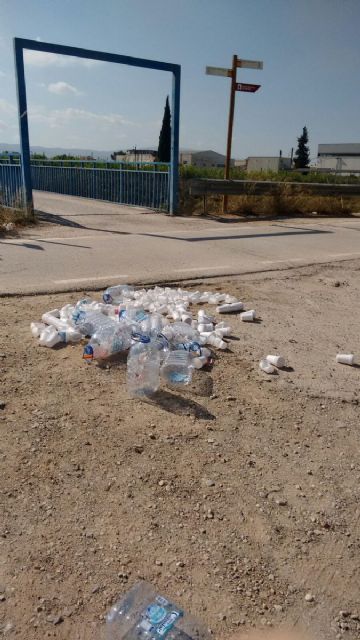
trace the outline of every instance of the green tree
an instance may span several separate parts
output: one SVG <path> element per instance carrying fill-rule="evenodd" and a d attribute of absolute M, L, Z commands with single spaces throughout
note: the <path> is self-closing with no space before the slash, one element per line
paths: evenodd
<path fill-rule="evenodd" d="M 295 153 L 294 163 L 296 168 L 303 168 L 308 167 L 310 159 L 310 154 L 308 144 L 308 133 L 307 128 L 305 125 L 301 136 L 297 138 L 298 142 L 298 146 Z"/>
<path fill-rule="evenodd" d="M 31 155 L 31 159 L 46 160 L 47 158 L 46 154 L 44 153 L 32 153 Z"/>
<path fill-rule="evenodd" d="M 161 131 L 160 132 L 158 150 L 158 162 L 170 162 L 171 154 L 171 116 L 169 102 L 169 98 L 167 95 L 166 101 Z"/>

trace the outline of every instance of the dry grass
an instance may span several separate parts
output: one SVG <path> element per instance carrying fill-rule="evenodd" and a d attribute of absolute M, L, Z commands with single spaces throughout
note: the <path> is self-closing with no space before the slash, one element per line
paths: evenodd
<path fill-rule="evenodd" d="M 21 227 L 26 226 L 30 224 L 34 224 L 36 221 L 34 217 L 29 217 L 24 210 L 20 209 L 13 209 L 0 206 L 0 233 L 6 232 L 4 225 L 9 223 L 13 223 L 15 227 Z"/>
<path fill-rule="evenodd" d="M 345 198 L 336 196 L 321 196 L 311 195 L 301 192 L 291 195 L 279 192 L 273 195 L 256 196 L 250 195 L 228 196 L 228 213 L 241 216 L 255 216 L 267 218 L 285 215 L 290 216 L 307 216 L 315 212 L 319 215 L 337 216 L 347 216 L 360 210 L 360 197 L 351 197 Z M 188 191 L 188 186 L 183 182 L 180 196 L 181 213 L 189 215 L 204 215 L 204 203 L 202 197 L 191 196 Z M 221 195 L 214 195 L 207 198 L 207 214 L 217 215 L 222 213 L 222 205 L 223 199 Z"/>

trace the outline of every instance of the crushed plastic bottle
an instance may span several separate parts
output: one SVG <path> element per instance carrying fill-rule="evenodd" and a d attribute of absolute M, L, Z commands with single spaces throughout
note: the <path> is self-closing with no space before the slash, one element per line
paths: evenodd
<path fill-rule="evenodd" d="M 131 326 L 130 326 L 124 322 L 114 322 L 111 324 L 105 324 L 98 328 L 92 336 L 87 345 L 84 347 L 83 358 L 88 361 L 97 360 L 103 360 L 115 354 L 129 349 L 132 341 L 131 332 Z"/>
<path fill-rule="evenodd" d="M 136 341 L 131 347 L 128 355 L 127 364 L 127 386 L 128 392 L 131 397 L 140 397 L 152 395 L 160 387 L 160 352 L 151 342 L 150 336 L 138 334 L 132 336 Z"/>
<path fill-rule="evenodd" d="M 76 308 L 72 316 L 72 321 L 75 328 L 79 330 L 82 334 L 90 337 L 98 330 L 106 326 L 112 326 L 117 323 L 111 318 L 105 315 L 100 310 L 94 310 L 90 308 L 89 310 L 77 309 Z"/>
<path fill-rule="evenodd" d="M 138 583 L 120 600 L 112 607 L 106 618 L 106 640 L 210 640 L 210 634 L 204 625 L 175 604 L 156 592 L 152 585 L 143 581 Z"/>

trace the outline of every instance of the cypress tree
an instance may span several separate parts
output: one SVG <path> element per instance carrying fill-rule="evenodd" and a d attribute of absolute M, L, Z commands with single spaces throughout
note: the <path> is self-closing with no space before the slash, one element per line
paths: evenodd
<path fill-rule="evenodd" d="M 302 135 L 298 139 L 298 145 L 297 149 L 295 153 L 294 163 L 296 168 L 304 168 L 309 165 L 310 157 L 309 149 L 308 144 L 308 133 L 306 125 L 303 129 Z"/>
<path fill-rule="evenodd" d="M 171 116 L 169 102 L 169 98 L 167 95 L 166 101 L 161 131 L 160 132 L 158 150 L 158 162 L 170 162 L 171 154 Z"/>

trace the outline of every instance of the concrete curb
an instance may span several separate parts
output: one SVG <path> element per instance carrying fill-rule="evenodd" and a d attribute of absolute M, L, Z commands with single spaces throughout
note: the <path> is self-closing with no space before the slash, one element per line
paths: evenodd
<path fill-rule="evenodd" d="M 359 260 L 359 258 L 350 258 L 336 259 L 323 261 L 307 262 L 274 267 L 243 271 L 234 271 L 218 274 L 205 272 L 195 277 L 190 277 L 185 275 L 174 278 L 168 278 L 164 279 L 160 278 L 128 279 L 126 283 L 136 286 L 143 286 L 156 285 L 163 286 L 174 285 L 186 282 L 191 283 L 201 282 L 203 280 L 216 280 L 220 278 L 231 278 L 250 275 L 272 273 L 303 269 L 308 267 L 332 265 L 333 264 L 350 262 Z M 98 282 L 96 284 L 89 279 L 88 283 L 75 284 L 71 287 L 42 289 L 37 290 L 14 292 L 0 292 L 0 299 L 10 298 L 27 297 L 61 294 L 91 291 L 103 291 L 106 287 L 118 284 L 118 281 L 109 280 L 100 285 Z"/>

